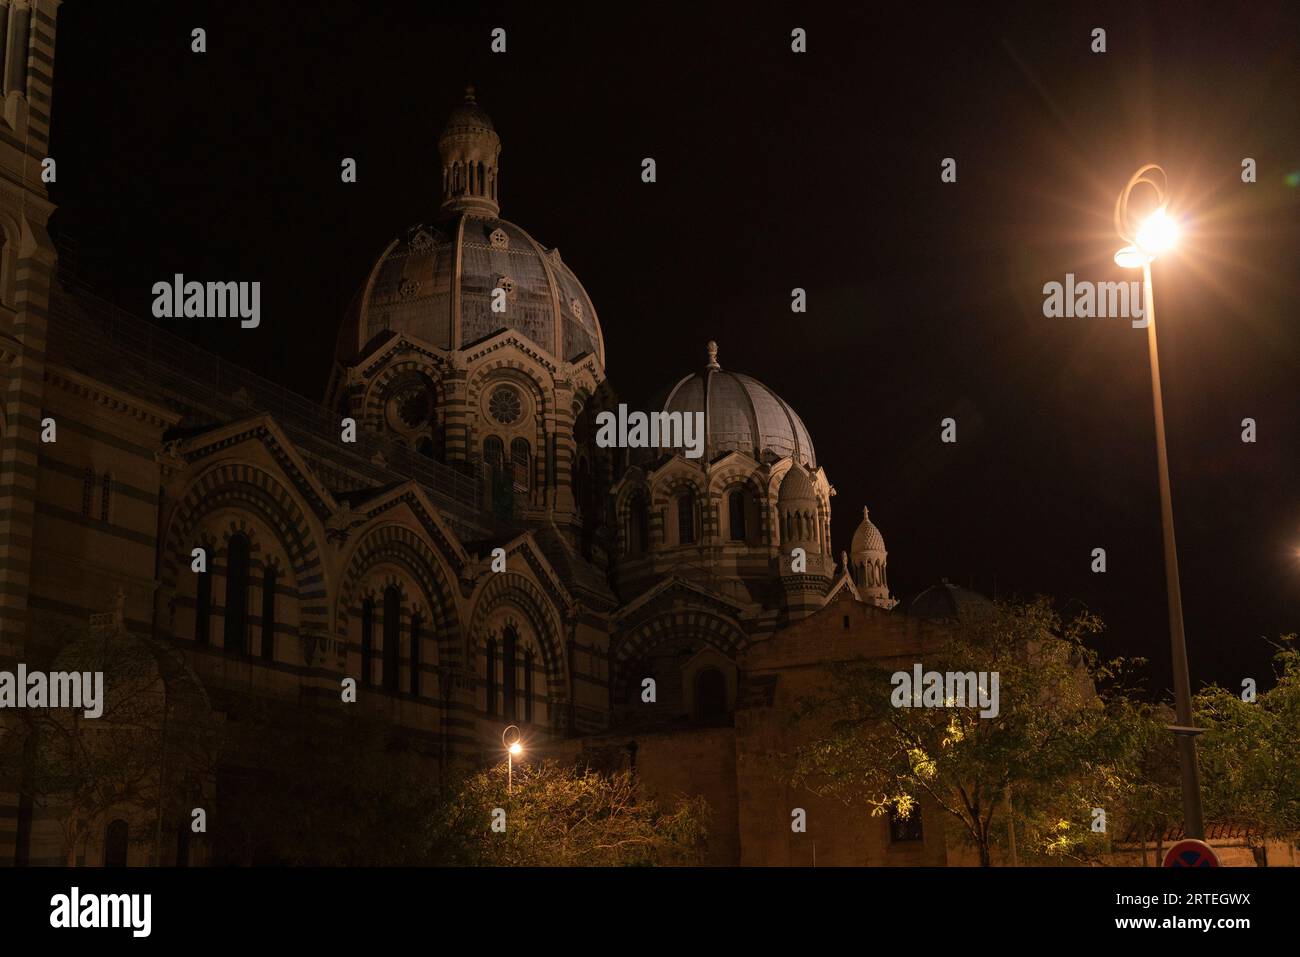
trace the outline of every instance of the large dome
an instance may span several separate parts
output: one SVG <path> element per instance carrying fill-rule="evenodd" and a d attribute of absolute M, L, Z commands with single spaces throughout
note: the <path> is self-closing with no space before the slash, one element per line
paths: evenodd
<path fill-rule="evenodd" d="M 432 223 L 413 226 L 386 247 L 350 307 L 341 330 L 337 350 L 338 361 L 348 364 L 385 332 L 406 333 L 442 350 L 460 350 L 506 329 L 520 333 L 557 360 L 572 361 L 590 353 L 604 367 L 603 339 L 593 304 L 575 275 L 562 261 L 556 248 L 546 249 L 520 227 L 499 217 L 500 140 L 489 117 L 478 104 L 473 87 L 468 87 L 462 102 L 453 109 L 438 141 L 442 164 L 442 202 Z M 493 311 L 494 290 L 504 292 L 504 311 Z"/>
<path fill-rule="evenodd" d="M 362 352 L 375 337 L 386 331 L 407 333 L 443 350 L 460 350 L 507 328 L 516 331 L 557 359 L 574 360 L 591 352 L 604 367 L 603 341 L 594 306 L 576 276 L 561 260 L 557 249 L 546 250 L 520 227 L 504 219 L 460 211 L 431 225 L 415 225 L 389 244 L 372 269 L 345 320 L 338 347 L 338 360 L 347 362 Z M 492 311 L 493 288 L 505 289 L 505 312 Z"/>
<path fill-rule="evenodd" d="M 662 405 L 663 410 L 669 412 L 705 412 L 706 462 L 730 451 L 741 451 L 760 462 L 777 460 L 789 456 L 811 468 L 816 468 L 814 447 L 806 427 L 792 407 L 767 387 L 749 376 L 723 370 L 717 361 L 717 343 L 709 342 L 709 363 L 703 371 L 686 376 L 668 391 Z"/>

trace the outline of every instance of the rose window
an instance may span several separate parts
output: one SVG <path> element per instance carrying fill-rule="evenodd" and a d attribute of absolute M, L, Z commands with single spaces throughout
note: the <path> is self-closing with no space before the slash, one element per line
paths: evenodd
<path fill-rule="evenodd" d="M 507 425 L 514 423 L 522 415 L 522 402 L 518 392 L 514 389 L 507 386 L 500 386 L 489 397 L 488 410 L 493 419 L 502 424 Z"/>

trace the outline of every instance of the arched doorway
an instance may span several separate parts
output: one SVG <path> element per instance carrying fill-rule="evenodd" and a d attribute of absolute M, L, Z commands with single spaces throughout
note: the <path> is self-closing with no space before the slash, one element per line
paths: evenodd
<path fill-rule="evenodd" d="M 122 867 L 127 865 L 127 856 L 129 832 L 128 823 L 121 819 L 117 819 L 108 824 L 105 845 L 104 867 Z"/>

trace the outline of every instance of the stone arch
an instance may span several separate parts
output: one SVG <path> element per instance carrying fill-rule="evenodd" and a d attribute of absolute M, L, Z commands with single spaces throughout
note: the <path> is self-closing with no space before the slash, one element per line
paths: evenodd
<path fill-rule="evenodd" d="M 526 489 L 511 488 L 509 500 L 517 493 L 535 505 L 540 504 L 547 490 L 549 476 L 546 469 L 548 433 L 547 421 L 555 419 L 554 381 L 544 369 L 515 353 L 503 350 L 502 354 L 479 365 L 469 377 L 466 388 L 467 429 L 466 434 L 466 454 L 470 461 L 483 461 L 483 442 L 490 434 L 502 438 L 508 456 L 514 440 L 521 438 L 528 442 L 530 451 Z M 532 406 L 531 413 L 525 411 L 518 420 L 507 424 L 498 422 L 487 414 L 482 405 L 495 388 L 508 384 L 525 394 Z"/>
<path fill-rule="evenodd" d="M 730 534 L 729 496 L 734 491 L 740 490 L 747 498 L 747 523 L 753 521 L 753 529 L 747 525 L 745 543 L 750 544 L 772 544 L 780 535 L 775 527 L 777 511 L 776 502 L 761 474 L 755 470 L 750 470 L 734 465 L 709 477 L 708 503 L 713 515 L 713 532 L 721 541 L 728 541 Z"/>
<path fill-rule="evenodd" d="M 654 529 L 652 495 L 648 485 L 637 482 L 625 484 L 619 493 L 614 505 L 616 526 L 618 539 L 618 554 L 630 557 L 637 557 L 650 551 L 654 541 Z M 633 521 L 644 522 L 638 533 L 641 538 L 638 549 L 633 550 Z M 643 509 L 645 513 L 643 518 L 638 515 L 634 516 L 634 509 Z"/>
<path fill-rule="evenodd" d="M 736 620 L 712 610 L 700 608 L 671 609 L 640 621 L 617 638 L 611 652 L 611 668 L 614 678 L 612 692 L 616 702 L 627 701 L 631 681 L 640 679 L 629 672 L 630 667 L 656 647 L 666 642 L 677 641 L 700 641 L 735 662 L 751 641 Z"/>
<path fill-rule="evenodd" d="M 351 615 L 357 610 L 368 593 L 377 589 L 379 595 L 390 584 L 397 584 L 403 593 L 402 607 L 407 616 L 420 612 L 423 627 L 433 629 L 433 635 L 422 634 L 423 642 L 433 637 L 438 653 L 437 665 L 455 665 L 460 659 L 460 625 L 453 581 L 434 546 L 417 531 L 404 525 L 389 523 L 376 526 L 359 536 L 343 566 L 334 613 L 334 636 L 342 660 L 346 661 Z M 409 595 L 402 581 L 392 574 L 372 581 L 367 578 L 372 568 L 387 563 L 401 569 L 418 588 L 420 595 Z"/>
<path fill-rule="evenodd" d="M 554 382 L 543 369 L 519 356 L 508 353 L 479 364 L 469 377 L 466 387 L 468 406 L 471 410 L 478 410 L 483 392 L 499 384 L 509 382 L 527 391 L 534 403 L 536 417 L 540 420 L 555 413 L 553 394 Z"/>
<path fill-rule="evenodd" d="M 526 624 L 539 645 L 547 678 L 547 687 L 552 720 L 563 714 L 569 696 L 567 667 L 561 618 L 545 593 L 531 578 L 514 572 L 504 572 L 491 575 L 475 600 L 465 653 L 468 671 L 474 675 L 475 688 L 482 679 L 478 653 L 493 636 L 494 617 L 500 612 L 513 613 Z"/>
<path fill-rule="evenodd" d="M 385 407 L 391 386 L 401 379 L 418 375 L 427 381 L 433 392 L 433 423 L 442 427 L 446 412 L 447 398 L 443 372 L 429 357 L 419 354 L 409 354 L 386 364 L 366 386 L 361 403 L 361 418 L 366 428 L 379 434 L 387 434 Z"/>
<path fill-rule="evenodd" d="M 668 505 L 684 492 L 692 492 L 698 500 L 703 501 L 707 493 L 707 484 L 702 475 L 691 475 L 680 472 L 672 472 L 666 475 L 654 477 L 649 485 L 652 507 L 660 508 Z"/>
<path fill-rule="evenodd" d="M 297 600 L 300 635 L 305 641 L 327 635 L 327 607 L 326 584 L 319 546 L 308 516 L 296 494 L 272 474 L 253 464 L 223 461 L 198 474 L 177 502 L 167 530 L 160 575 L 164 588 L 174 597 L 182 568 L 188 574 L 192 549 L 201 545 L 208 549 L 208 571 L 213 572 L 214 548 L 224 548 L 225 542 L 240 526 L 237 519 L 224 534 L 207 528 L 209 517 L 224 510 L 251 515 L 272 533 L 292 575 Z M 260 542 L 263 553 L 269 552 L 269 543 Z M 310 662 L 312 655 L 307 649 L 303 656 Z"/>

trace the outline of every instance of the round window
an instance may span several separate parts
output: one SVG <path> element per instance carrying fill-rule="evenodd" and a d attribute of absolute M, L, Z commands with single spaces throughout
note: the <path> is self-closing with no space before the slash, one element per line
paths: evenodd
<path fill-rule="evenodd" d="M 397 390 L 391 395 L 387 405 L 387 414 L 391 425 L 398 430 L 411 430 L 420 428 L 429 422 L 433 413 L 433 402 L 431 393 L 428 387 L 422 383 L 411 383 Z"/>
<path fill-rule="evenodd" d="M 522 402 L 519 393 L 514 389 L 508 386 L 500 386 L 492 392 L 489 399 L 488 408 L 489 413 L 493 419 L 502 424 L 507 425 L 514 423 L 522 415 Z"/>

